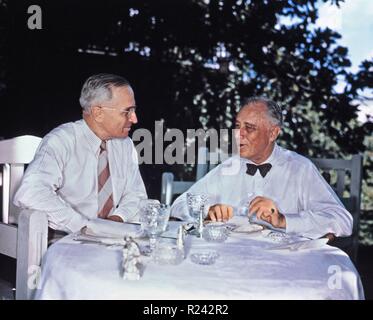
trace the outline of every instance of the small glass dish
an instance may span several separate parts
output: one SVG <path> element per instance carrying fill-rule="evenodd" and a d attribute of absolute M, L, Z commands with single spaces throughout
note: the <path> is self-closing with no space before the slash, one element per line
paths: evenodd
<path fill-rule="evenodd" d="M 202 251 L 198 252 L 195 252 L 190 255 L 190 257 L 191 261 L 197 264 L 204 265 L 210 265 L 214 264 L 216 260 L 220 255 L 215 251 Z"/>
<path fill-rule="evenodd" d="M 285 244 L 289 242 L 291 238 L 288 234 L 279 232 L 271 231 L 266 237 L 272 241 L 276 243 L 283 244 Z"/>
<path fill-rule="evenodd" d="M 209 242 L 223 242 L 227 239 L 228 235 L 228 230 L 226 224 L 221 222 L 211 222 L 207 224 L 204 227 L 202 234 L 203 239 L 204 239 Z"/>
<path fill-rule="evenodd" d="M 160 242 L 155 248 L 153 254 L 153 261 L 158 264 L 163 265 L 177 265 L 181 263 L 184 259 L 184 252 L 182 249 L 178 248 L 176 244 L 170 243 L 164 243 Z"/>

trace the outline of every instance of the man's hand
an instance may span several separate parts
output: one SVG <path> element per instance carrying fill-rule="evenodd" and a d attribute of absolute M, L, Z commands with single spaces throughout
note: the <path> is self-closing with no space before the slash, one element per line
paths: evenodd
<path fill-rule="evenodd" d="M 328 243 L 329 243 L 335 240 L 336 237 L 335 234 L 331 233 L 328 233 L 321 238 L 328 238 Z"/>
<path fill-rule="evenodd" d="M 113 216 L 109 216 L 105 219 L 117 222 L 122 222 L 122 223 L 124 222 L 122 218 L 121 217 L 116 215 L 111 215 Z"/>
<path fill-rule="evenodd" d="M 215 204 L 209 208 L 208 217 L 211 221 L 226 221 L 232 218 L 233 216 L 233 207 L 223 204 Z"/>
<path fill-rule="evenodd" d="M 257 197 L 251 201 L 249 208 L 249 212 L 252 214 L 256 212 L 257 218 L 265 221 L 272 224 L 274 227 L 281 228 L 286 228 L 286 220 L 284 216 L 279 212 L 277 207 L 271 199 L 263 197 Z"/>

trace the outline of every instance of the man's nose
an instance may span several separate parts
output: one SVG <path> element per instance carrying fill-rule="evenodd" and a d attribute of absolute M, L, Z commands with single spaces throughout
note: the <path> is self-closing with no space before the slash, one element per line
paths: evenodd
<path fill-rule="evenodd" d="M 245 135 L 245 128 L 240 128 L 239 131 L 240 138 L 243 138 Z"/>
<path fill-rule="evenodd" d="M 135 112 L 134 111 L 131 115 L 130 119 L 131 123 L 136 124 L 138 121 L 137 116 Z"/>

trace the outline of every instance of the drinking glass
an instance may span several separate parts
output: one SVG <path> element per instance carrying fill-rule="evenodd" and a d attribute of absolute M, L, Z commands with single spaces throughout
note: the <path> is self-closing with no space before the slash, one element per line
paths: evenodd
<path fill-rule="evenodd" d="M 174 240 L 170 241 L 172 239 L 161 239 L 157 241 L 157 244 L 153 252 L 153 261 L 161 265 L 177 265 L 181 263 L 184 259 L 184 250 L 180 248 Z"/>
<path fill-rule="evenodd" d="M 200 225 L 202 225 L 204 217 L 205 218 L 206 218 L 208 211 L 208 203 L 209 197 L 207 194 L 201 193 L 189 193 L 189 191 L 186 195 L 187 200 L 187 204 L 190 216 L 194 219 L 195 234 L 200 236 L 201 234 Z"/>
<path fill-rule="evenodd" d="M 142 205 L 140 213 L 140 218 L 141 226 L 143 231 L 149 238 L 149 245 L 143 251 L 144 255 L 145 254 L 151 255 L 156 245 L 158 236 L 164 232 L 167 228 L 168 222 L 170 215 L 170 208 L 168 205 L 162 204 L 153 200 L 149 202 L 149 200 Z"/>
<path fill-rule="evenodd" d="M 228 237 L 228 229 L 226 224 L 221 222 L 210 222 L 205 226 L 203 231 L 202 234 L 203 239 L 204 239 L 209 242 L 224 242 Z"/>
<path fill-rule="evenodd" d="M 214 250 L 210 250 L 212 251 L 199 251 L 191 253 L 190 257 L 191 261 L 197 264 L 204 265 L 210 265 L 215 263 L 215 262 L 219 257 L 220 256 L 219 253 Z"/>

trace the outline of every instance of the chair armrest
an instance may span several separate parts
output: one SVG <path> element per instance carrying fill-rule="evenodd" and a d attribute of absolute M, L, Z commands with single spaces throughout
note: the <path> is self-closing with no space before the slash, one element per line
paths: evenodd
<path fill-rule="evenodd" d="M 29 210 L 25 209 L 20 212 L 18 220 L 17 253 L 17 264 L 16 287 L 16 299 L 32 299 L 33 295 L 39 284 L 39 280 L 41 269 L 41 265 L 42 259 L 47 249 L 48 223 L 47 214 L 44 212 L 33 210 Z"/>

